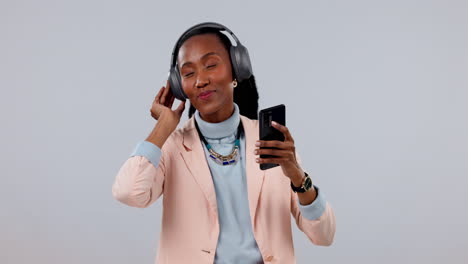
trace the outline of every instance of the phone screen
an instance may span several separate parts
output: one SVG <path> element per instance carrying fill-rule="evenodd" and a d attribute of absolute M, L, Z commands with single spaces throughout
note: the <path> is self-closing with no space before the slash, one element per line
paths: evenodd
<path fill-rule="evenodd" d="M 261 110 L 259 114 L 259 140 L 273 140 L 284 141 L 284 137 L 283 133 L 278 130 L 271 125 L 271 121 L 274 121 L 282 125 L 286 125 L 285 122 L 285 107 L 284 103 L 279 105 L 275 106 Z M 263 163 L 259 166 L 263 170 L 273 168 L 280 165 L 279 164 L 273 163 Z M 259 158 L 266 158 L 273 157 L 275 156 L 261 154 Z M 260 148 L 263 149 L 264 147 Z"/>

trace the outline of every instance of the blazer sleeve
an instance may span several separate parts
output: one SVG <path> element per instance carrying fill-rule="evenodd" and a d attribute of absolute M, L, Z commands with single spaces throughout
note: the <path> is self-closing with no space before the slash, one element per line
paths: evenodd
<path fill-rule="evenodd" d="M 313 244 L 323 246 L 330 246 L 333 242 L 336 229 L 336 219 L 332 207 L 325 199 L 321 189 L 315 187 L 318 193 L 316 199 L 309 205 L 300 205 L 297 194 L 291 190 L 291 213 L 295 219 L 297 225 L 300 230 L 305 233 L 308 238 Z M 300 157 L 296 151 L 296 156 L 299 164 L 302 168 Z"/>
<path fill-rule="evenodd" d="M 124 163 L 119 170 L 116 176 L 112 189 L 113 197 L 117 200 L 132 207 L 145 208 L 149 206 L 159 198 L 163 192 L 165 175 L 166 175 L 164 151 L 152 143 L 147 141 L 141 141 L 135 148 L 128 159 Z"/>

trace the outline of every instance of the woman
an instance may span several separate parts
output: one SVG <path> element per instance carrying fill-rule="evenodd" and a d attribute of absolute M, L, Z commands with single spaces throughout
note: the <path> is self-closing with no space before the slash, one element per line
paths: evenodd
<path fill-rule="evenodd" d="M 285 141 L 258 141 L 258 95 L 253 75 L 237 80 L 241 75 L 237 64 L 233 64 L 231 41 L 219 30 L 222 25 L 213 23 L 201 23 L 182 35 L 174 49 L 175 71 L 184 95 L 190 102 L 189 119 L 182 128 L 176 129 L 185 108 L 184 99 L 174 111 L 172 107 L 177 90 L 170 87 L 170 81 L 158 92 L 151 108 L 151 114 L 157 121 L 156 126 L 145 141 L 140 142 L 118 172 L 112 190 L 114 198 L 130 206 L 145 208 L 151 205 L 163 194 L 163 207 L 162 226 L 156 263 L 295 263 L 290 214 L 294 217 L 297 225 L 315 245 L 331 245 L 335 231 L 335 216 L 332 209 L 317 186 L 303 187 L 310 178 L 302 169 L 291 132 L 283 125 L 271 124 L 285 135 Z M 266 170 L 259 169 L 260 163 L 276 163 L 281 166 Z M 277 157 L 260 159 L 259 154 L 269 154 Z M 278 149 L 260 149 L 260 147 L 275 147 Z"/>

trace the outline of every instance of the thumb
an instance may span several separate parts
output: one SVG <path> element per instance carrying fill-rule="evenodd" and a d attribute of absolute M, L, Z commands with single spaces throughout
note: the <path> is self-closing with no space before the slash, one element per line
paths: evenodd
<path fill-rule="evenodd" d="M 187 101 L 181 101 L 181 102 L 175 111 L 176 112 L 180 115 L 181 115 L 185 108 L 185 102 Z"/>

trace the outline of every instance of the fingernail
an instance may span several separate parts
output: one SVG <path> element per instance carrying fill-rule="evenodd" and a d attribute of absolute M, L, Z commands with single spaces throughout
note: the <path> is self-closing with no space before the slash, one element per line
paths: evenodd
<path fill-rule="evenodd" d="M 260 146 L 260 142 L 257 141 L 255 144 L 255 146 Z"/>
<path fill-rule="evenodd" d="M 274 125 L 277 125 L 278 123 L 274 121 L 272 121 L 273 126 Z"/>
<path fill-rule="evenodd" d="M 258 152 L 258 150 L 255 150 L 254 153 L 257 154 Z"/>
<path fill-rule="evenodd" d="M 257 157 L 256 162 L 259 162 L 259 159 Z"/>

